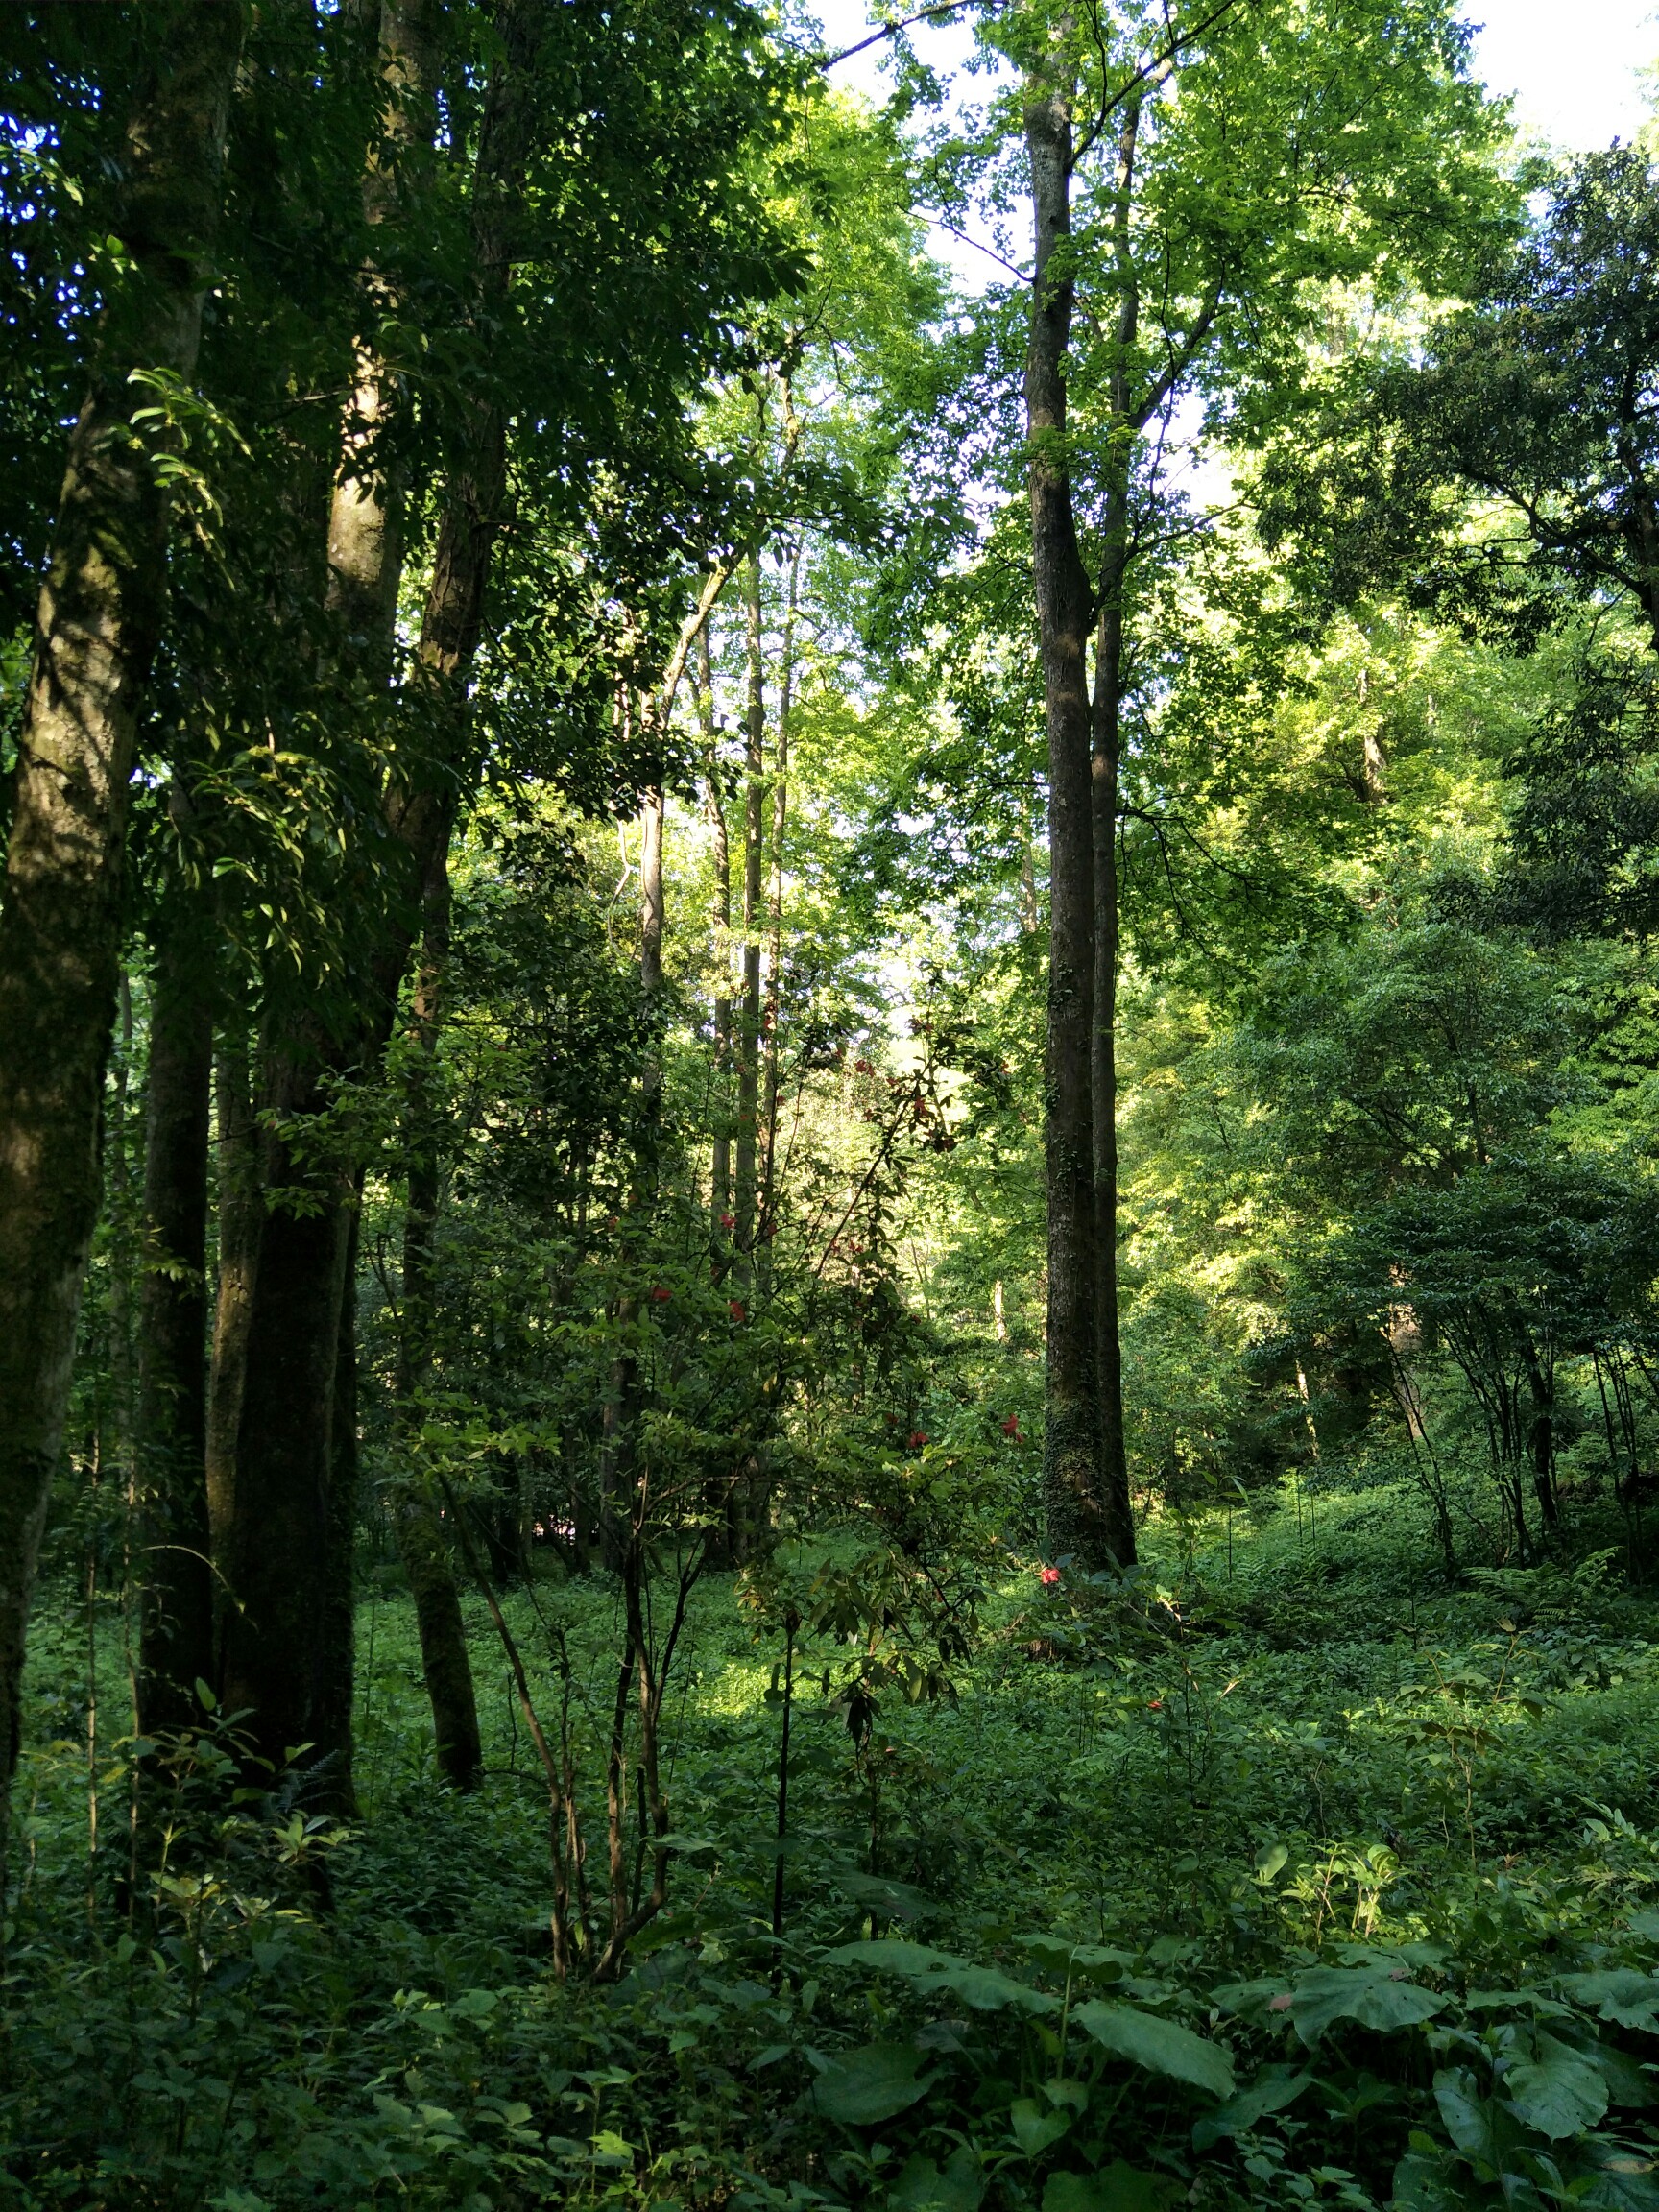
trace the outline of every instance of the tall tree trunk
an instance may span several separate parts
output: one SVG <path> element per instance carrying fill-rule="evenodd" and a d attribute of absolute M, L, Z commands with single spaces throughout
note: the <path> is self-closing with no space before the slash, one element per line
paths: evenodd
<path fill-rule="evenodd" d="M 273 1080 L 267 1095 L 276 1124 L 263 1142 L 261 1185 L 267 1194 L 248 1314 L 234 1462 L 232 1507 L 220 1562 L 229 1592 L 223 1617 L 223 1696 L 232 1709 L 252 1709 L 251 1730 L 260 1754 L 279 1768 L 300 1744 L 316 1741 L 329 1570 L 329 1498 L 336 1368 L 351 1214 L 352 1179 L 344 1163 L 319 1157 L 309 1129 L 327 1104 L 327 1077 L 337 1070 L 330 1039 L 297 1027 L 269 1046 Z M 296 1144 L 285 1131 L 289 1124 L 308 1131 Z"/>
<path fill-rule="evenodd" d="M 437 854 L 425 887 L 422 947 L 411 1005 L 414 1048 L 405 1097 L 407 1177 L 397 1386 L 404 1427 L 419 1428 L 417 1394 L 431 1377 L 435 1314 L 435 1247 L 441 1166 L 436 1116 L 435 1079 L 443 975 L 448 947 L 449 893 L 446 854 Z M 482 1776 L 483 1759 L 474 1688 L 458 1587 L 435 1502 L 416 1483 L 398 1485 L 393 1499 L 394 1521 L 400 1554 L 415 1604 L 424 1677 L 432 1710 L 437 1765 L 445 1779 L 462 1791 L 474 1790 Z"/>
<path fill-rule="evenodd" d="M 1552 1379 L 1541 1361 L 1533 1334 L 1517 1311 L 1516 1318 L 1527 1381 L 1530 1407 L 1527 1443 L 1532 1466 L 1533 1484 L 1545 1528 L 1553 1529 L 1559 1523 L 1559 1507 L 1554 1482 L 1554 1396 Z"/>
<path fill-rule="evenodd" d="M 108 1418 L 101 1445 L 100 1465 L 117 1471 L 131 1504 L 134 1488 L 136 1423 L 134 1275 L 134 1216 L 132 1169 L 134 1134 L 132 1089 L 135 1035 L 130 974 L 122 968 L 117 984 L 116 1047 L 104 1100 L 103 1144 L 112 1230 L 108 1277 L 105 1345 L 109 1379 Z"/>
<path fill-rule="evenodd" d="M 356 1295 L 361 1190 L 358 1178 L 342 1255 L 338 1331 L 330 1415 L 326 1557 L 319 1638 L 320 1649 L 311 1724 L 316 1752 L 315 1778 L 307 1793 L 313 1803 L 347 1818 L 358 1812 L 354 1782 L 355 1603 L 354 1552 L 360 1493 L 357 1388 Z"/>
<path fill-rule="evenodd" d="M 34 1570 L 65 1414 L 84 1267 L 99 1201 L 97 1119 L 117 980 L 127 798 L 138 716 L 160 625 L 168 537 L 166 505 L 146 431 L 133 418 L 155 398 L 133 371 L 192 374 L 220 197 L 224 137 L 243 23 L 236 0 L 154 7 L 147 73 L 132 94 L 117 226 L 129 264 L 104 311 L 90 388 L 75 426 L 35 630 L 35 659 L 19 737 L 0 928 L 0 1856 L 20 1734 L 19 1695 Z"/>
<path fill-rule="evenodd" d="M 761 1000 L 761 942 L 764 843 L 765 705 L 760 557 L 757 548 L 748 566 L 746 618 L 747 704 L 745 722 L 745 765 L 744 868 L 742 901 L 742 981 L 738 1013 L 737 1124 L 735 1153 L 735 1212 L 736 1279 L 746 1287 L 750 1281 L 757 1226 L 757 1152 Z"/>
<path fill-rule="evenodd" d="M 228 1538 L 232 1517 L 236 1432 L 239 1423 L 248 1324 L 257 1257 L 262 1211 L 252 1067 L 245 1038 L 224 1040 L 215 1060 L 214 1074 L 218 1267 L 213 1327 L 205 1457 L 206 1496 L 213 1557 L 217 1560 Z"/>
<path fill-rule="evenodd" d="M 226 1695 L 255 1709 L 254 1732 L 262 1755 L 278 1761 L 287 1746 L 309 1736 L 318 1677 L 305 1636 L 320 1621 L 327 1590 L 326 1506 L 343 1260 L 352 1203 L 349 1178 L 315 1153 L 301 1159 L 276 1137 L 265 1188 L 301 1190 L 311 1212 L 285 1206 L 267 1211 L 250 1315 L 235 1482 L 235 1607 L 226 1613 Z M 335 1085 L 370 1074 L 379 1063 L 395 1019 L 397 995 L 418 926 L 419 888 L 452 833 L 466 740 L 468 688 L 505 486 L 505 423 L 497 407 L 474 402 L 464 422 L 463 455 L 447 481 L 412 685 L 427 738 L 426 757 L 389 786 L 383 804 L 388 851 L 405 887 L 366 963 L 356 1016 L 327 1039 L 292 1025 L 273 1050 L 278 1118 L 321 1114 Z M 500 311 L 510 278 L 513 224 L 532 117 L 525 79 L 535 12 L 524 0 L 501 11 L 502 48 L 486 101 L 475 171 L 472 237 L 479 315 Z M 382 531 L 380 543 L 394 551 L 395 532 Z"/>
<path fill-rule="evenodd" d="M 711 650 L 706 626 L 698 639 L 699 672 L 696 700 L 703 739 L 708 809 L 712 834 L 714 875 L 715 982 L 713 1004 L 714 1081 L 710 1198 L 711 1233 L 722 1243 L 732 1221 L 731 1075 L 733 1011 L 730 990 L 732 913 L 730 841 L 718 759 Z"/>
<path fill-rule="evenodd" d="M 352 381 L 342 427 L 342 457 L 330 504 L 327 532 L 327 605 L 344 629 L 347 660 L 365 680 L 384 685 L 391 679 L 395 646 L 397 598 L 402 570 L 404 487 L 400 470 L 388 457 L 385 444 L 398 406 L 398 378 L 378 351 L 379 322 L 397 314 L 400 304 L 395 284 L 376 261 L 363 273 L 364 328 L 354 341 Z M 435 0 L 378 0 L 378 61 L 384 99 L 381 140 L 370 149 L 362 184 L 363 212 L 373 240 L 397 222 L 406 186 L 405 171 L 430 156 L 436 126 L 433 52 Z"/>
<path fill-rule="evenodd" d="M 770 834 L 771 861 L 765 1004 L 761 1023 L 763 1061 L 758 1276 L 762 1296 L 769 1290 L 777 1192 L 777 1152 L 780 1085 L 780 1034 L 782 969 L 783 866 L 787 813 L 790 724 L 795 684 L 795 645 L 802 553 L 799 541 L 791 554 L 781 644 L 778 726 L 774 754 Z"/>
<path fill-rule="evenodd" d="M 144 1591 L 138 1681 L 138 1721 L 141 1734 L 182 1728 L 198 1716 L 193 1684 L 214 1676 L 214 1610 L 206 1484 L 206 1249 L 213 1018 L 198 951 L 202 931 L 199 902 L 180 900 L 163 915 L 156 936 L 149 1047 L 136 1439 Z"/>
<path fill-rule="evenodd" d="M 1118 948 L 1117 840 L 1123 670 L 1124 588 L 1128 552 L 1128 483 L 1126 469 L 1118 472 L 1107 493 L 1103 583 L 1097 635 L 1091 760 L 1094 1000 L 1091 1066 L 1093 1134 L 1095 1361 L 1100 1438 L 1099 1535 L 1118 1566 L 1126 1567 L 1136 1559 L 1136 1537 L 1127 1466 L 1118 1301 L 1118 1209 L 1117 1077 L 1115 1026 Z"/>
<path fill-rule="evenodd" d="M 1049 753 L 1050 928 L 1046 1062 L 1047 1234 L 1046 1411 L 1043 1494 L 1049 1549 L 1094 1569 L 1112 1555 L 1103 1508 L 1096 1318 L 1096 1223 L 1092 1066 L 1095 1018 L 1094 853 L 1090 703 L 1086 661 L 1093 608 L 1078 546 L 1067 453 L 1066 355 L 1074 302 L 1069 265 L 1072 83 L 1064 72 L 1056 82 L 1035 77 L 1026 87 L 1025 129 L 1034 206 L 1035 258 L 1025 384 L 1034 571 Z"/>

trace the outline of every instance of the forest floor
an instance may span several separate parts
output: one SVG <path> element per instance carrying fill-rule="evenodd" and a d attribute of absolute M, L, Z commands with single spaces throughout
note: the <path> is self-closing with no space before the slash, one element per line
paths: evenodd
<path fill-rule="evenodd" d="M 883 1706 L 860 1747 L 824 1681 L 844 1654 L 807 1641 L 797 1655 L 782 1945 L 771 1938 L 781 1637 L 757 1633 L 726 1576 L 703 1583 L 668 1701 L 676 1846 L 671 1902 L 618 1987 L 557 1986 L 548 1975 L 546 1794 L 486 1611 L 469 1621 L 490 1775 L 470 1799 L 438 1788 L 411 1613 L 389 1573 L 362 1608 L 357 1776 L 363 1815 L 339 1840 L 301 1819 L 196 1818 L 150 1903 L 132 1898 L 119 1619 L 92 1608 L 103 1715 L 89 1790 L 87 1611 L 60 1588 L 37 1620 L 0 2032 L 0 2204 L 283 2206 L 886 2202 L 902 2212 L 1042 2204 L 1043 2212 L 1153 2212 L 1170 2200 L 1343 2205 L 1581 2202 L 1632 2212 L 1659 2207 L 1644 2071 L 1659 2041 L 1659 1607 L 1591 1531 L 1556 1563 L 1443 1577 L 1408 1497 L 1373 1488 L 1226 1521 L 1157 1523 L 1134 1599 L 1077 1604 L 1021 1571 L 986 1597 L 982 1642 L 947 1700 Z M 613 1601 L 603 1585 L 548 1581 L 538 1596 L 567 1632 L 579 1706 L 613 1682 Z M 542 1647 L 521 1592 L 503 1600 L 527 1653 Z"/>

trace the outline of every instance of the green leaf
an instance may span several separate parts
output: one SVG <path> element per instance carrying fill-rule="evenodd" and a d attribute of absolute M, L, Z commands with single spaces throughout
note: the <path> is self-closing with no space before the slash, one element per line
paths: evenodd
<path fill-rule="evenodd" d="M 916 2153 L 907 2162 L 888 2194 L 888 2204 L 894 2212 L 976 2212 L 985 2193 L 986 2180 L 979 2159 L 970 2145 L 961 2145 L 942 2170 L 934 2160 Z"/>
<path fill-rule="evenodd" d="M 1510 2152 L 1525 2146 L 1526 2138 L 1522 2124 L 1508 2106 L 1479 2093 L 1474 2075 L 1466 2068 L 1442 2070 L 1434 2076 L 1433 2088 L 1437 2106 L 1455 2148 L 1495 2175 L 1504 2171 Z"/>
<path fill-rule="evenodd" d="M 870 2126 L 894 2116 L 921 2100 L 936 2078 L 931 2074 L 921 2075 L 922 2056 L 908 2046 L 878 2042 L 837 2057 L 815 2080 L 811 2093 L 813 2104 L 823 2117 L 851 2126 Z"/>
<path fill-rule="evenodd" d="M 1571 2177 L 1575 2203 L 1597 2208 L 1597 2212 L 1659 2212 L 1659 2166 L 1641 2150 L 1627 2145 L 1593 2139 L 1582 2148 L 1581 2156 L 1593 2178 L 1586 2179 L 1582 2168 Z"/>
<path fill-rule="evenodd" d="M 1035 2158 L 1060 2139 L 1070 2127 L 1072 2116 L 1069 2111 L 1044 2111 L 1030 2098 L 1014 2101 L 1010 2113 L 1010 2127 L 1020 2150 L 1028 2158 Z"/>
<path fill-rule="evenodd" d="M 1455 2147 L 1468 2155 L 1482 2159 L 1489 2165 L 1497 2164 L 1491 2139 L 1491 2115 L 1489 2103 L 1478 2095 L 1473 2075 L 1466 2068 L 1437 2072 L 1433 2085 L 1437 2106 Z"/>
<path fill-rule="evenodd" d="M 1111 1946 L 1073 1944 L 1062 1938 L 1039 1934 L 1016 1938 L 1022 1948 L 1033 1954 L 1046 1970 L 1064 1979 L 1067 1975 L 1107 1982 L 1118 1982 L 1134 1963 L 1133 1955 Z"/>
<path fill-rule="evenodd" d="M 1442 2159 L 1412 2152 L 1396 2163 L 1391 2193 L 1395 2212 L 1454 2212 L 1454 2208 L 1464 2206 L 1466 2200 L 1448 2176 Z"/>
<path fill-rule="evenodd" d="M 1599 2012 L 1601 2018 L 1631 2029 L 1659 2030 L 1659 1978 L 1625 1968 L 1561 1976 L 1561 1987 L 1578 2002 Z"/>
<path fill-rule="evenodd" d="M 1443 2010 L 1447 2000 L 1388 1973 L 1361 1967 L 1319 1967 L 1298 1975 L 1292 1992 L 1291 2015 L 1301 2039 L 1311 2047 L 1335 2021 L 1349 2018 L 1364 2028 L 1385 2032 L 1421 2023 Z"/>
<path fill-rule="evenodd" d="M 1259 1977 L 1250 1980 L 1217 1986 L 1212 1993 L 1213 2001 L 1221 2010 L 1246 2018 L 1259 2019 L 1269 2015 L 1269 2008 L 1284 2009 L 1283 2006 L 1275 2007 L 1275 2000 L 1289 1998 L 1289 1984 L 1282 1977 Z"/>
<path fill-rule="evenodd" d="M 1655 2103 L 1656 2091 L 1651 2074 L 1625 2052 L 1599 2043 L 1591 2055 L 1605 2082 L 1611 2104 L 1636 2109 L 1648 2109 Z"/>
<path fill-rule="evenodd" d="M 969 1966 L 925 1978 L 924 1986 L 937 1982 L 974 2009 L 990 2012 L 1012 2008 L 1032 2014 L 1053 2014 L 1061 2008 L 1058 1997 L 1020 1982 L 991 1968 Z"/>
<path fill-rule="evenodd" d="M 1161 2016 L 1135 2008 L 1094 2001 L 1078 2008 L 1072 2016 L 1094 2039 L 1109 2051 L 1151 2071 L 1196 2086 L 1218 2098 L 1228 2097 L 1235 2087 L 1232 2058 L 1222 2047 Z"/>
<path fill-rule="evenodd" d="M 1121 2160 L 1093 2175 L 1070 2173 L 1056 2174 L 1049 2178 L 1043 2197 L 1042 2212 L 1160 2212 L 1177 2191 L 1177 2186 L 1166 2176 L 1136 2169 Z"/>
<path fill-rule="evenodd" d="M 1286 2065 L 1274 2065 L 1264 2069 L 1255 2081 L 1195 2123 L 1192 2131 L 1193 2148 L 1199 2151 L 1210 2149 L 1217 2141 L 1250 2129 L 1261 2118 L 1287 2108 L 1312 2082 L 1313 2076 Z"/>
<path fill-rule="evenodd" d="M 914 1976 L 947 1967 L 962 1966 L 968 1962 L 904 1938 L 880 1937 L 843 1944 L 827 1950 L 824 1956 L 833 1962 L 865 1965 Z"/>
<path fill-rule="evenodd" d="M 1609 2104 L 1608 2088 L 1601 2073 L 1590 2059 L 1553 2038 L 1540 2034 L 1537 2059 L 1509 2067 L 1503 2080 L 1503 2091 L 1525 2122 L 1553 2141 L 1582 2132 L 1602 2118 Z"/>
<path fill-rule="evenodd" d="M 988 2012 L 1013 2008 L 1035 2014 L 1050 2014 L 1060 2010 L 1060 1999 L 1000 1973 L 901 1938 L 878 1938 L 835 1947 L 824 1955 L 831 1960 L 902 1974 L 923 1989 L 937 1988 L 955 1996 L 972 2008 Z"/>
<path fill-rule="evenodd" d="M 911 1885 L 854 1869 L 841 1869 L 834 1874 L 835 1884 L 861 1909 L 881 1917 L 909 1921 L 918 1920 L 940 1910 L 936 1903 Z"/>

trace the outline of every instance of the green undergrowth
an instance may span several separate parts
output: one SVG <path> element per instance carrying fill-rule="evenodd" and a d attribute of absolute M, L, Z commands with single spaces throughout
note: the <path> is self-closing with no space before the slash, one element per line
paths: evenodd
<path fill-rule="evenodd" d="M 394 1576 L 371 1567 L 359 1624 L 358 1819 L 342 1832 L 281 1801 L 226 1818 L 198 1764 L 178 1785 L 182 1842 L 157 1887 L 129 1783 L 120 1617 L 58 1594 L 38 1623 L 8 1936 L 0 2070 L 0 2203 L 259 2207 L 661 2202 L 691 2206 L 876 2205 L 891 2212 L 1152 2212 L 1176 2204 L 1659 2207 L 1649 2114 L 1659 2032 L 1659 1613 L 1596 1527 L 1535 1564 L 1445 1576 L 1407 1493 L 1327 1488 L 1247 1515 L 1155 1525 L 1145 1564 L 1119 1589 L 1008 1561 L 949 1696 L 909 1705 L 894 1690 L 862 1743 L 848 1731 L 839 1647 L 805 1636 L 797 1649 L 782 1942 L 771 1936 L 782 1645 L 722 1576 L 702 1586 L 668 1706 L 676 1854 L 670 1903 L 614 1988 L 550 1979 L 545 1794 L 486 1612 L 469 1616 L 490 1774 L 470 1800 L 437 1786 L 412 1617 Z M 606 1586 L 545 1581 L 540 1602 L 565 1628 L 580 1701 L 603 1696 L 616 1602 Z M 527 1653 L 542 1648 L 523 1592 L 503 1599 Z"/>

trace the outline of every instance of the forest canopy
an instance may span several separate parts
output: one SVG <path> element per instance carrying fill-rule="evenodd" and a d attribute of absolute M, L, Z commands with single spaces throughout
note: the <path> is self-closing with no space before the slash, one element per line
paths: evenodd
<path fill-rule="evenodd" d="M 810 12 L 740 0 L 46 0 L 0 20 L 0 2205 L 249 2212 L 603 2204 L 647 2212 L 1659 2211 L 1659 1636 L 1652 1527 L 1659 1429 L 1659 129 L 1569 158 L 1521 137 L 1448 0 L 949 0 L 841 44 Z M 876 47 L 886 95 L 851 90 L 841 64 Z"/>

